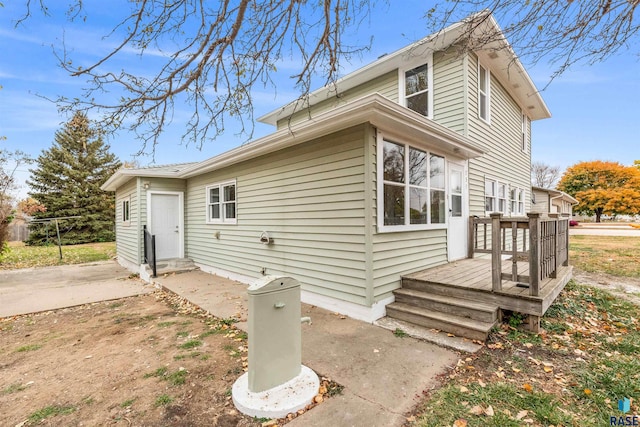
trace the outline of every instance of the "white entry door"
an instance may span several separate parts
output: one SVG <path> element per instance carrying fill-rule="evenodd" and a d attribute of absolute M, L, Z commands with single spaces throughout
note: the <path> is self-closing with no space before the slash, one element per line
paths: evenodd
<path fill-rule="evenodd" d="M 182 193 L 178 193 L 160 192 L 156 193 L 150 192 L 148 195 L 149 199 L 148 206 L 148 224 L 151 234 L 155 235 L 156 259 L 183 258 L 182 203 Z"/>
<path fill-rule="evenodd" d="M 459 164 L 450 162 L 448 165 L 449 177 L 448 181 L 449 187 L 449 196 L 448 229 L 447 236 L 448 258 L 451 261 L 466 258 L 467 254 L 468 215 L 466 179 L 465 174 L 465 167 Z"/>

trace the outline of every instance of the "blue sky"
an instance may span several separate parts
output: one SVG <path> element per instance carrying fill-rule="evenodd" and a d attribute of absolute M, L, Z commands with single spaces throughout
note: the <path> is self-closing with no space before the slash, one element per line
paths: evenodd
<path fill-rule="evenodd" d="M 102 38 L 116 21 L 119 8 L 112 5 L 105 10 L 104 2 L 88 1 L 88 21 L 80 27 L 67 23 L 63 14 L 54 12 L 54 16 L 44 17 L 39 13 L 17 28 L 13 25 L 25 2 L 19 1 L 5 3 L 5 7 L 0 9 L 0 49 L 3 58 L 0 64 L 0 132 L 8 139 L 0 143 L 2 147 L 23 150 L 35 157 L 52 144 L 55 132 L 67 118 L 58 114 L 56 106 L 42 97 L 77 96 L 83 86 L 83 80 L 70 77 L 58 66 L 51 45 L 60 43 L 63 37 L 74 53 L 74 59 L 88 63 L 98 59 L 109 47 Z M 602 64 L 576 66 L 551 83 L 542 95 L 552 113 L 552 118 L 533 123 L 533 159 L 565 168 L 580 161 L 597 160 L 612 160 L 628 165 L 640 157 L 640 138 L 638 128 L 640 89 L 640 62 L 632 53 L 623 51 Z M 368 44 L 372 39 L 371 50 L 345 64 L 344 72 L 352 71 L 386 53 L 391 52 L 425 36 L 429 33 L 427 24 L 422 17 L 430 2 L 415 0 L 402 1 L 402 7 L 392 5 L 374 9 L 370 18 L 348 36 L 348 44 Z M 205 145 L 201 151 L 180 142 L 181 118 L 189 113 L 186 106 L 177 110 L 174 122 L 162 138 L 155 154 L 155 162 L 159 164 L 202 160 L 241 144 L 246 140 L 230 135 Z M 272 88 L 259 89 L 254 93 L 255 117 L 271 111 L 294 98 L 297 94 L 289 77 L 297 65 L 295 59 L 281 64 L 277 78 L 277 95 Z M 131 135 L 122 133 L 108 141 L 113 152 L 122 160 L 131 160 L 141 144 Z M 529 66 L 525 64 L 533 80 L 540 89 L 545 86 L 553 69 L 546 63 Z M 143 69 L 144 65 L 133 52 L 126 60 L 126 67 Z M 254 139 L 274 131 L 270 126 L 256 124 Z M 21 183 L 29 176 L 25 167 L 16 176 Z M 152 161 L 151 157 L 136 158 L 143 167 Z M 17 197 L 24 197 L 28 189 L 23 186 Z"/>

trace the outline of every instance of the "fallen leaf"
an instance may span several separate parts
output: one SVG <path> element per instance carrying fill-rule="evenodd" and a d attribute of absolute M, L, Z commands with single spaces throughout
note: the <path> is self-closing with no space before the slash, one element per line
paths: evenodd
<path fill-rule="evenodd" d="M 512 370 L 516 373 L 522 372 L 521 371 L 521 370 L 517 368 L 513 367 L 512 366 Z"/>
<path fill-rule="evenodd" d="M 484 388 L 486 387 L 486 383 L 485 383 L 481 380 L 480 379 L 477 381 L 480 386 L 480 387 Z"/>
<path fill-rule="evenodd" d="M 485 412 L 486 415 L 492 417 L 495 415 L 494 411 L 491 405 L 487 407 L 484 412 Z"/>
<path fill-rule="evenodd" d="M 468 388 L 464 386 L 460 386 L 460 392 L 465 393 L 469 392 L 469 389 Z"/>
<path fill-rule="evenodd" d="M 453 423 L 453 427 L 467 427 L 467 420 L 463 419 L 458 419 Z"/>
<path fill-rule="evenodd" d="M 470 413 L 474 415 L 482 415 L 485 413 L 484 408 L 481 407 L 483 406 L 477 405 L 476 405 L 469 410 Z"/>
<path fill-rule="evenodd" d="M 544 366 L 543 368 L 544 372 L 549 373 L 553 371 L 553 368 L 548 366 Z"/>
<path fill-rule="evenodd" d="M 515 419 L 518 420 L 520 420 L 527 416 L 528 412 L 527 410 L 522 410 L 516 415 Z"/>
<path fill-rule="evenodd" d="M 592 394 L 592 390 L 591 390 L 587 388 L 585 389 L 584 390 L 585 395 L 590 395 Z"/>
<path fill-rule="evenodd" d="M 524 385 L 523 383 L 523 389 L 528 392 L 532 392 L 533 391 L 533 387 L 529 383 L 525 383 Z"/>

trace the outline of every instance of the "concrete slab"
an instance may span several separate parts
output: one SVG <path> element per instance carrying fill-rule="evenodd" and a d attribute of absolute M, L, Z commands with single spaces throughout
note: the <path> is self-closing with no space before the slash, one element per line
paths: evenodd
<path fill-rule="evenodd" d="M 423 341 L 407 337 L 398 339 L 391 331 L 366 323 L 348 318 L 316 307 L 302 304 L 302 316 L 311 316 L 312 324 L 302 324 L 302 362 L 319 374 L 329 378 L 344 386 L 343 394 L 330 399 L 295 420 L 291 425 L 388 426 L 401 426 L 405 421 L 405 414 L 412 410 L 419 401 L 423 390 L 432 388 L 437 380 L 437 376 L 456 364 L 459 356 L 454 352 Z M 190 272 L 155 279 L 157 283 L 219 317 L 237 316 L 246 321 L 247 309 L 246 285 L 201 272 Z M 240 324 L 246 331 L 246 322 Z"/>
<path fill-rule="evenodd" d="M 0 318 L 51 310 L 89 303 L 122 298 L 152 292 L 154 287 L 139 280 L 129 279 L 130 272 L 113 261 L 106 261 L 84 264 L 4 271 L 0 272 Z"/>

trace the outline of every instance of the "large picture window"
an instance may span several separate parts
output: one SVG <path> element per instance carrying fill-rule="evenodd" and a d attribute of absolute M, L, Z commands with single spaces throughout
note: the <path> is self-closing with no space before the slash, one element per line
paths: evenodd
<path fill-rule="evenodd" d="M 445 161 L 444 157 L 404 144 L 383 140 L 382 159 L 382 170 L 383 180 L 382 184 L 383 200 L 382 206 L 383 218 L 381 225 L 385 227 L 394 227 L 423 228 L 431 224 L 442 224 L 446 223 L 445 208 L 446 203 L 445 180 Z"/>
<path fill-rule="evenodd" d="M 236 214 L 237 210 L 236 189 L 236 181 L 230 181 L 211 185 L 206 187 L 207 223 L 231 223 L 235 224 L 237 219 Z"/>

